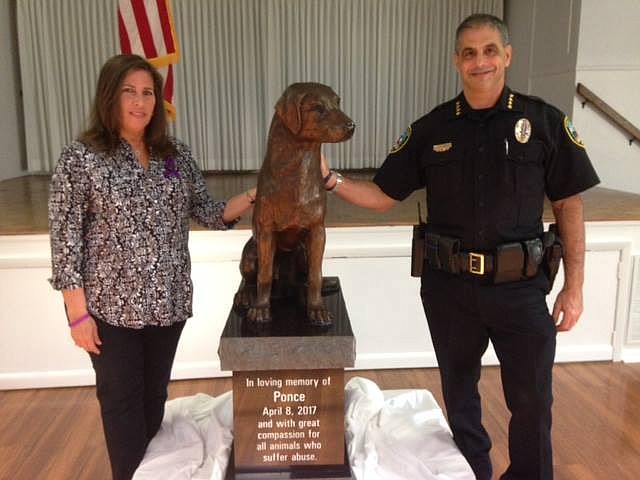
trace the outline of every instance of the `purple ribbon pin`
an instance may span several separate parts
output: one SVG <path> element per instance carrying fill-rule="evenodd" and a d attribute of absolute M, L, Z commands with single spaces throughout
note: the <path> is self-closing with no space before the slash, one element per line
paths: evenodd
<path fill-rule="evenodd" d="M 177 168 L 176 162 L 174 158 L 170 156 L 165 159 L 164 170 L 164 174 L 165 178 L 169 179 L 174 178 L 180 178 L 180 174 Z"/>

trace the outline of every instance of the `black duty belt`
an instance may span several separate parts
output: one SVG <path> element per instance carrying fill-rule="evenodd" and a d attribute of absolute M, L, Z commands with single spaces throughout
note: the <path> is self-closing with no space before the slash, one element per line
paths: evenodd
<path fill-rule="evenodd" d="M 489 252 L 460 251 L 460 240 L 455 238 L 427 232 L 424 237 L 424 261 L 429 268 L 445 271 L 454 274 L 467 274 L 480 276 L 491 277 L 494 283 L 501 283 L 517 281 L 532 278 L 537 274 L 545 253 L 545 245 L 542 238 L 535 238 L 518 242 L 506 243 L 498 246 L 495 251 Z"/>
<path fill-rule="evenodd" d="M 541 267 L 549 280 L 547 294 L 551 290 L 563 255 L 563 245 L 555 224 L 551 224 L 548 231 L 544 232 L 542 236 L 527 240 L 499 245 L 495 250 L 490 252 L 460 251 L 460 240 L 458 239 L 428 232 L 427 224 L 421 222 L 413 228 L 411 275 L 415 277 L 421 277 L 423 266 L 433 269 L 446 271 L 455 274 L 465 274 L 489 278 L 495 283 L 502 283 L 523 280 L 536 276 Z"/>

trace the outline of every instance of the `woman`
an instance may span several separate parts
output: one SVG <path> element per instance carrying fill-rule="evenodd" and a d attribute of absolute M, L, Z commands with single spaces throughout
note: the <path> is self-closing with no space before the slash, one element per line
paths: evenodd
<path fill-rule="evenodd" d="M 238 217 L 249 209 L 255 197 L 255 188 L 234 197 L 227 202 L 214 202 L 207 193 L 205 182 L 186 145 L 167 136 L 165 113 L 162 100 L 162 78 L 146 60 L 136 55 L 118 55 L 107 61 L 100 73 L 89 129 L 64 148 L 51 181 L 49 211 L 53 274 L 51 281 L 54 288 L 62 291 L 71 334 L 75 344 L 89 353 L 96 375 L 97 392 L 113 477 L 117 480 L 131 478 L 162 421 L 170 373 L 179 338 L 186 319 L 192 315 L 192 291 L 188 245 L 189 219 L 193 218 L 207 228 L 223 230 L 235 225 Z"/>

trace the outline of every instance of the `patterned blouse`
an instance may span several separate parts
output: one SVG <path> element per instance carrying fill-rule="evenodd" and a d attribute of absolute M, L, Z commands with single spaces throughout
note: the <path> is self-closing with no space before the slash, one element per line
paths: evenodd
<path fill-rule="evenodd" d="M 192 217 L 206 228 L 222 230 L 232 227 L 236 222 L 224 224 L 223 213 L 226 202 L 214 202 L 207 192 L 205 181 L 187 146 L 173 139 L 178 155 L 163 160 L 152 156 L 148 170 L 144 169 L 137 160 L 129 144 L 124 140 L 112 154 L 94 152 L 76 140 L 63 149 L 51 181 L 49 203 L 49 220 L 52 255 L 52 277 L 49 281 L 56 290 L 84 287 L 89 312 L 109 324 L 139 329 L 147 325 L 168 325 L 185 320 L 192 315 L 192 287 L 188 246 L 189 222 Z"/>

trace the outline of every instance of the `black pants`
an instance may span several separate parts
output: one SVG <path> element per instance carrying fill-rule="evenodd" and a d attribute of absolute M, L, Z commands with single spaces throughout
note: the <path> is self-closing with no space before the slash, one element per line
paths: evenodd
<path fill-rule="evenodd" d="M 164 407 L 167 397 L 167 387 L 179 338 L 185 323 L 180 322 L 168 327 L 146 327 L 142 329 L 135 329 L 113 326 L 97 320 L 99 335 L 102 342 L 100 355 L 90 354 L 96 377 L 97 397 L 99 401 L 105 437 L 114 480 L 130 480 L 144 455 L 148 444 L 160 427 L 164 413 Z"/>
<path fill-rule="evenodd" d="M 499 285 L 494 285 L 482 280 L 427 269 L 423 276 L 421 294 L 440 370 L 444 400 L 455 442 L 471 466 L 479 480 L 491 480 L 492 470 L 489 454 L 491 443 L 489 437 L 481 422 L 481 403 L 477 385 L 480 377 L 480 361 L 490 339 L 499 360 L 504 396 L 511 415 L 509 426 L 509 445 L 510 465 L 501 480 L 551 480 L 553 476 L 551 439 L 552 372 L 556 343 L 556 330 L 545 301 L 546 277 L 541 273 L 531 280 Z"/>

